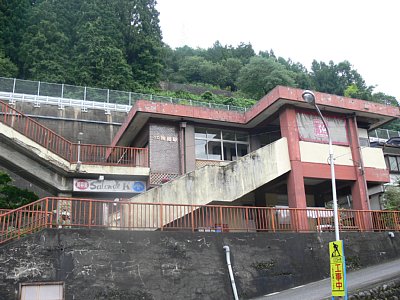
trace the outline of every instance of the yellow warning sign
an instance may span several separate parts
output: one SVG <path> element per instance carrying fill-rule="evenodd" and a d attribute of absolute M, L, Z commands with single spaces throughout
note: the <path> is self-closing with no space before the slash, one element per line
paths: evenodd
<path fill-rule="evenodd" d="M 345 262 L 343 247 L 343 241 L 339 241 L 329 242 L 330 266 L 330 270 L 332 290 L 332 296 L 345 296 L 346 293 Z"/>

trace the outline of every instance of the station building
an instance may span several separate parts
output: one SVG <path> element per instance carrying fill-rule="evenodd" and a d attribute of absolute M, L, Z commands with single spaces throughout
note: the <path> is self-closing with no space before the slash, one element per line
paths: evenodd
<path fill-rule="evenodd" d="M 139 100 L 135 104 L 112 142 L 112 146 L 128 146 L 148 149 L 150 173 L 148 183 L 152 190 L 131 199 L 135 201 L 163 201 L 171 203 L 207 204 L 225 202 L 231 205 L 276 206 L 287 206 L 291 208 L 326 207 L 332 199 L 330 166 L 328 160 L 328 136 L 322 121 L 314 108 L 302 99 L 302 90 L 293 88 L 278 86 L 253 106 L 245 111 L 239 111 L 182 105 L 171 103 Z M 399 108 L 361 100 L 315 92 L 316 101 L 328 123 L 333 143 L 337 191 L 340 207 L 358 210 L 380 209 L 379 194 L 383 191 L 379 187 L 389 181 L 389 172 L 386 166 L 382 148 L 370 147 L 368 132 L 399 117 Z M 253 153 L 265 148 L 267 152 L 262 165 L 247 165 Z M 209 179 L 210 165 L 219 168 L 217 179 Z M 262 177 L 265 172 L 268 179 L 249 183 L 249 177 Z M 230 191 L 238 189 L 239 193 L 225 197 Z M 227 176 L 227 169 L 236 169 Z M 193 194 L 198 199 L 190 199 Z"/>

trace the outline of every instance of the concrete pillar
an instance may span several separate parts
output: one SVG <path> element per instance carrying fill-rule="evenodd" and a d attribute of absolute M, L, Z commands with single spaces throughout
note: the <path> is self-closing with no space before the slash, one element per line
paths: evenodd
<path fill-rule="evenodd" d="M 193 125 L 187 124 L 186 128 L 185 129 L 185 157 L 186 171 L 187 173 L 195 170 L 196 168 L 195 147 L 195 129 Z"/>
<path fill-rule="evenodd" d="M 290 162 L 291 162 L 291 170 L 288 176 L 287 184 L 288 200 L 288 204 L 290 208 L 297 208 L 306 209 L 307 206 L 306 201 L 306 197 L 304 184 L 303 171 L 300 152 L 299 141 L 299 136 L 296 118 L 296 112 L 294 108 L 286 107 L 280 114 L 280 120 L 281 136 L 287 138 Z M 294 223 L 298 226 L 299 230 L 307 230 L 308 226 L 307 217 L 305 211 L 299 210 L 299 218 L 295 220 L 292 219 L 292 225 Z"/>
<path fill-rule="evenodd" d="M 71 225 L 72 211 L 72 201 L 66 200 L 57 200 L 56 217 L 57 226 L 60 228 Z M 58 193 L 58 197 L 63 198 L 70 198 L 72 197 L 72 193 L 66 193 L 60 192 L 62 193 Z"/>
<path fill-rule="evenodd" d="M 352 158 L 354 165 L 354 169 L 356 180 L 352 185 L 351 189 L 353 205 L 353 209 L 358 210 L 369 210 L 369 198 L 366 186 L 366 182 L 364 174 L 363 165 L 360 149 L 357 124 L 355 118 L 349 118 L 348 121 L 349 139 L 352 156 Z M 355 218 L 355 222 L 359 228 L 363 228 L 370 229 L 372 225 L 371 216 L 365 212 L 361 217 Z M 359 224 L 362 222 L 364 224 Z"/>
<path fill-rule="evenodd" d="M 360 210 L 369 210 L 368 195 L 366 189 L 366 184 L 365 179 L 362 168 L 362 157 L 361 157 L 357 125 L 353 118 L 349 118 L 348 121 L 350 145 L 352 155 L 352 159 L 354 164 L 354 171 L 356 176 L 356 180 L 352 187 L 353 209 Z"/>

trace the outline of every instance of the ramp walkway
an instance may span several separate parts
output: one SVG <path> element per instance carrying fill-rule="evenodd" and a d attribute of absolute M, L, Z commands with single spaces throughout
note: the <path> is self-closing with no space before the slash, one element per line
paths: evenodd
<path fill-rule="evenodd" d="M 20 170 L 25 177 L 45 188 L 50 188 L 61 192 L 73 190 L 71 182 L 67 182 L 67 178 L 87 174 L 100 174 L 149 176 L 147 149 L 143 148 L 122 147 L 114 146 L 72 143 L 53 131 L 15 109 L 10 105 L 0 101 L 0 161 L 5 165 L 15 170 Z"/>

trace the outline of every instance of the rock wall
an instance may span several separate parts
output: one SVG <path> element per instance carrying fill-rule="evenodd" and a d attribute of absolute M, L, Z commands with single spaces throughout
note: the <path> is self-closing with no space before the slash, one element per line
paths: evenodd
<path fill-rule="evenodd" d="M 354 293 L 347 298 L 350 300 L 400 300 L 400 279 L 396 279 L 387 283 L 371 288 L 367 290 L 361 291 Z"/>
<path fill-rule="evenodd" d="M 248 299 L 324 278 L 329 276 L 329 265 L 328 242 L 334 239 L 334 233 L 312 233 L 308 234 L 284 233 L 226 233 L 118 231 L 112 230 L 48 229 L 0 247 L 0 299 L 17 299 L 19 284 L 25 282 L 38 282 L 61 281 L 65 282 L 67 300 L 118 299 L 232 299 L 232 293 L 223 245 L 228 245 L 231 250 L 231 260 L 240 299 Z M 397 236 L 391 240 L 386 233 L 342 233 L 349 269 L 355 269 L 400 257 L 400 240 Z"/>

